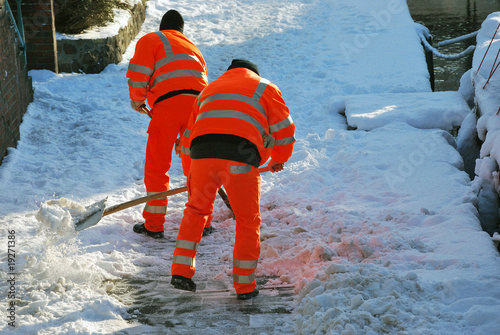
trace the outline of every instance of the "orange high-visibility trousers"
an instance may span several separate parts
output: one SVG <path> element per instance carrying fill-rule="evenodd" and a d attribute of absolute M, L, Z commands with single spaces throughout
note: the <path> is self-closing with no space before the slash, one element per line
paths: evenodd
<path fill-rule="evenodd" d="M 260 192 L 261 178 L 257 168 L 246 164 L 222 159 L 192 159 L 188 181 L 188 189 L 190 196 L 185 208 L 177 239 L 171 271 L 171 275 L 180 275 L 191 279 L 195 272 L 195 261 L 197 249 L 202 237 L 203 230 L 211 216 L 217 191 L 223 185 L 226 191 L 235 216 L 236 224 L 236 229 L 233 253 L 233 283 L 237 294 L 249 293 L 255 289 L 256 285 L 254 274 L 260 254 L 260 226 L 261 222 L 260 207 Z"/>
<path fill-rule="evenodd" d="M 192 109 L 193 104 L 196 98 L 194 95 L 178 95 L 160 102 L 151 109 L 152 117 L 148 129 L 148 139 L 146 149 L 146 153 L 144 177 L 144 182 L 148 195 L 161 192 L 168 190 L 169 182 L 169 177 L 168 172 L 171 166 L 172 150 L 175 144 L 177 137 L 185 131 Z M 149 201 L 145 206 L 143 212 L 143 216 L 145 220 L 145 227 L 149 230 L 154 232 L 163 231 L 168 200 L 166 198 Z"/>

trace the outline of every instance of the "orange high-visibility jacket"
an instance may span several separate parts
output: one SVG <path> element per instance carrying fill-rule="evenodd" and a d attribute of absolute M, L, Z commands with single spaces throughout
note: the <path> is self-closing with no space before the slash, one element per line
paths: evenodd
<path fill-rule="evenodd" d="M 226 134 L 240 136 L 255 144 L 261 157 L 260 165 L 264 164 L 270 156 L 277 162 L 286 162 L 291 156 L 295 139 L 295 126 L 283 99 L 279 88 L 266 79 L 245 68 L 235 68 L 227 71 L 216 80 L 210 83 L 199 95 L 186 130 L 181 140 L 181 151 L 188 156 L 191 140 L 199 136 L 209 134 Z"/>
<path fill-rule="evenodd" d="M 208 84 L 205 60 L 197 47 L 183 34 L 176 30 L 165 30 L 145 34 L 137 43 L 134 56 L 130 61 L 127 73 L 130 97 L 134 101 L 148 100 L 151 107 L 159 97 L 170 92 L 187 89 L 200 91 Z"/>

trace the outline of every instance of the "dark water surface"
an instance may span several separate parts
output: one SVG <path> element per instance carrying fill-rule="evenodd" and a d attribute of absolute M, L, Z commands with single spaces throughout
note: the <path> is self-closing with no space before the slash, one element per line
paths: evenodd
<path fill-rule="evenodd" d="M 427 27 L 433 37 L 433 45 L 436 46 L 439 42 L 468 34 L 480 29 L 482 23 L 490 13 L 500 11 L 500 0 L 407 0 L 412 18 L 417 22 Z M 458 90 L 460 83 L 460 79 L 465 72 L 471 68 L 472 64 L 472 55 L 467 56 L 456 60 L 450 60 L 444 59 L 434 56 L 435 91 L 441 91 Z M 442 54 L 455 54 L 464 50 L 470 45 L 475 45 L 476 41 L 475 37 L 464 41 L 437 48 Z"/>

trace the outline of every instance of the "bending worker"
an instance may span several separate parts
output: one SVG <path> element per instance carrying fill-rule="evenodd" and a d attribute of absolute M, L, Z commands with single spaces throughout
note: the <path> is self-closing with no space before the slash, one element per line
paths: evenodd
<path fill-rule="evenodd" d="M 233 255 L 233 283 L 239 299 L 249 299 L 259 294 L 254 276 L 260 253 L 260 192 L 261 178 L 257 168 L 271 158 L 268 165 L 273 172 L 282 170 L 285 162 L 290 158 L 295 140 L 295 127 L 278 87 L 261 77 L 256 65 L 246 60 L 233 60 L 227 71 L 216 80 L 210 83 L 199 95 L 186 131 L 181 138 L 182 152 L 190 155 L 191 159 L 188 180 L 189 197 L 177 238 L 171 270 L 172 278 L 171 282 L 175 288 L 192 291 L 197 290 L 192 278 L 195 272 L 195 258 L 198 246 L 201 240 L 203 230 L 212 213 L 217 190 L 223 185 L 227 193 L 236 221 L 236 231 Z"/>
<path fill-rule="evenodd" d="M 148 195 L 168 190 L 172 150 L 179 135 L 185 132 L 196 96 L 208 85 L 206 65 L 205 61 L 200 51 L 183 33 L 184 21 L 180 13 L 174 10 L 169 10 L 163 17 L 158 31 L 149 33 L 138 40 L 134 55 L 130 62 L 127 73 L 131 105 L 133 109 L 142 113 L 148 113 L 144 108 L 146 99 L 151 107 L 146 152 L 144 182 Z M 154 238 L 162 238 L 167 206 L 167 198 L 147 202 L 143 211 L 144 223 L 135 224 L 133 230 L 138 233 L 145 234 Z"/>

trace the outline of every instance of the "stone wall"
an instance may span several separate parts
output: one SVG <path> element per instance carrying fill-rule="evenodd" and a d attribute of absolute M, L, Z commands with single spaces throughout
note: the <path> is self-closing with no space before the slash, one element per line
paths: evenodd
<path fill-rule="evenodd" d="M 128 46 L 140 30 L 145 17 L 146 0 L 142 0 L 132 8 L 132 14 L 127 26 L 120 29 L 117 35 L 111 37 L 100 39 L 80 39 L 76 40 L 64 39 L 57 41 L 58 59 L 59 71 L 69 73 L 73 72 L 94 73 L 100 73 L 108 64 L 117 64 L 122 60 L 122 56 Z"/>
<path fill-rule="evenodd" d="M 31 79 L 28 75 L 20 40 L 16 34 L 15 25 L 6 9 L 5 0 L 0 0 L 0 162 L 7 153 L 7 148 L 16 146 L 17 142 L 20 138 L 20 132 L 19 128 L 28 105 L 33 99 L 33 91 Z"/>

